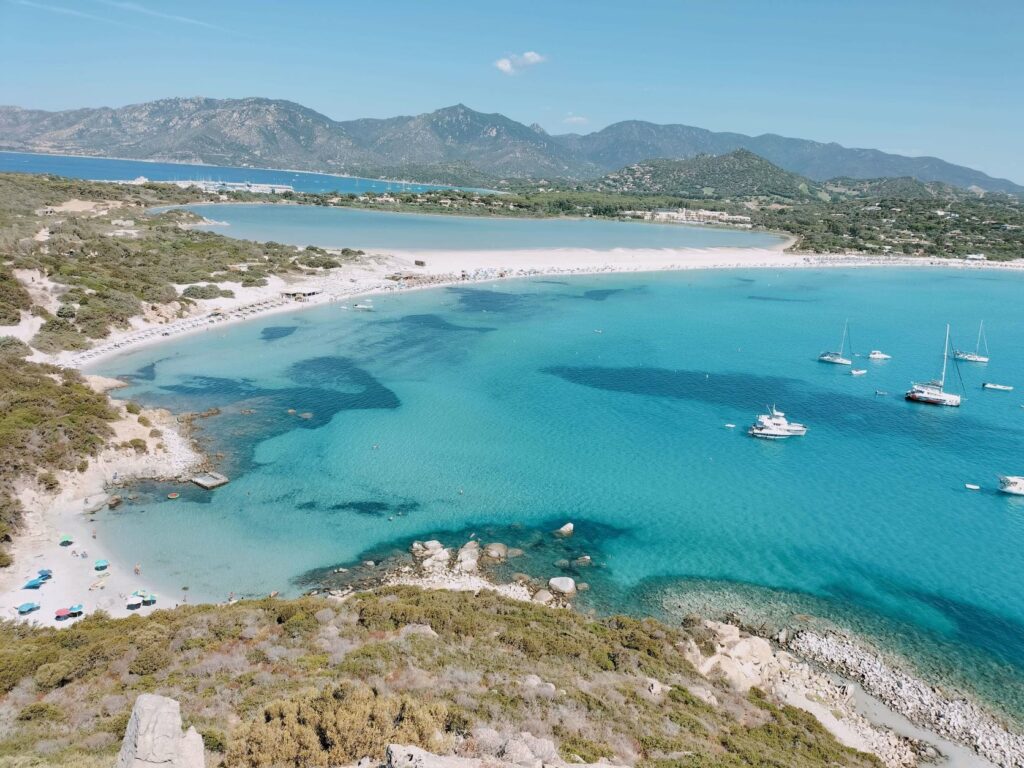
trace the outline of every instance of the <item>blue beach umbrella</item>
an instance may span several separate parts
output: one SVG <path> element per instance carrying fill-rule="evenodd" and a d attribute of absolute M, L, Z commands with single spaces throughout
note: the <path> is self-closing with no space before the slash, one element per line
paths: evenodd
<path fill-rule="evenodd" d="M 39 589 L 45 582 L 42 578 L 34 578 L 24 584 L 23 589 Z"/>
<path fill-rule="evenodd" d="M 35 603 L 28 602 L 17 606 L 17 610 L 19 615 L 25 615 L 30 613 L 40 608 L 39 604 Z"/>
<path fill-rule="evenodd" d="M 101 560 L 96 560 L 94 565 L 94 569 L 98 571 L 102 571 L 108 568 L 109 564 L 108 560 L 100 559 Z"/>
<path fill-rule="evenodd" d="M 82 604 L 75 604 L 70 606 L 69 610 L 71 615 L 74 616 L 80 615 L 84 612 L 84 608 Z"/>
<path fill-rule="evenodd" d="M 41 569 L 36 573 L 38 573 L 38 577 L 44 580 L 49 580 L 52 576 L 52 570 L 48 569 Z"/>

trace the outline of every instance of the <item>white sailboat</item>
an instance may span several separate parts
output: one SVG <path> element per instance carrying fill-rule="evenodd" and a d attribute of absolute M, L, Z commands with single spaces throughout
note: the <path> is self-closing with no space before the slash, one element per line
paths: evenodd
<path fill-rule="evenodd" d="M 910 390 L 904 395 L 907 400 L 926 404 L 955 407 L 961 406 L 961 395 L 943 391 L 947 366 L 950 328 L 947 323 L 943 357 L 942 373 L 939 380 L 923 383 L 913 383 Z"/>
<path fill-rule="evenodd" d="M 822 362 L 841 365 L 852 365 L 852 360 L 843 356 L 848 334 L 848 319 L 844 324 L 843 335 L 842 333 L 841 344 L 838 352 L 832 351 L 823 352 L 818 356 L 818 360 Z"/>
<path fill-rule="evenodd" d="M 973 353 L 968 351 L 954 350 L 954 356 L 957 360 L 961 360 L 969 362 L 984 363 L 989 363 L 989 353 L 987 343 L 987 339 L 984 334 L 983 321 L 981 321 L 975 350 Z M 986 354 L 980 354 L 983 345 Z"/>
<path fill-rule="evenodd" d="M 999 490 L 1004 493 L 1012 495 L 1019 495 L 1024 496 L 1024 476 L 999 476 L 1000 486 Z"/>

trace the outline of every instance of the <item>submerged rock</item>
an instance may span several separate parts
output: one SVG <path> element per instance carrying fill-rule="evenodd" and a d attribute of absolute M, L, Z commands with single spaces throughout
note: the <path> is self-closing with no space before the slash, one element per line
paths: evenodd
<path fill-rule="evenodd" d="M 496 560 L 505 560 L 508 556 L 508 548 L 505 544 L 497 542 L 486 545 L 484 552 L 487 557 Z"/>
<path fill-rule="evenodd" d="M 574 525 L 572 522 L 568 522 L 559 528 L 555 533 L 558 535 L 566 537 L 573 535 L 574 531 Z"/>

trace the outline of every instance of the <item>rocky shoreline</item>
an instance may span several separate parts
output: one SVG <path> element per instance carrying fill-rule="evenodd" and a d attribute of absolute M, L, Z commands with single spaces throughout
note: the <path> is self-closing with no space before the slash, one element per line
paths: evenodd
<path fill-rule="evenodd" d="M 684 651 L 699 673 L 710 680 L 721 680 L 742 693 L 758 686 L 780 700 L 810 712 L 843 744 L 876 755 L 888 768 L 904 768 L 942 759 L 944 750 L 927 739 L 905 735 L 867 717 L 854 697 L 858 686 L 896 713 L 941 739 L 963 746 L 1000 768 L 1024 768 L 1024 738 L 1009 731 L 980 708 L 964 699 L 954 699 L 889 664 L 842 635 L 783 631 L 770 638 L 759 636 L 749 627 L 688 617 L 684 622 L 701 642 L 692 642 Z M 588 589 L 588 585 L 557 574 L 546 580 L 517 573 L 510 583 L 496 583 L 487 569 L 518 557 L 522 552 L 499 542 L 484 544 L 472 538 L 459 547 L 449 547 L 436 540 L 413 542 L 409 550 L 413 560 L 383 568 L 376 584 L 476 592 L 489 589 L 507 597 L 572 610 L 575 594 Z M 359 587 L 325 591 L 329 598 L 343 601 L 366 584 Z M 711 685 L 706 690 L 690 691 L 713 703 L 714 695 Z M 572 536 L 572 524 L 566 524 L 551 535 Z"/>
<path fill-rule="evenodd" d="M 777 638 L 781 645 L 802 657 L 858 682 L 866 691 L 915 723 L 951 740 L 968 746 L 978 754 L 1002 768 L 1024 768 L 1024 736 L 1010 732 L 975 704 L 963 698 L 952 698 L 935 688 L 886 663 L 883 659 L 838 633 L 821 634 L 802 630 L 791 636 L 783 631 Z"/>

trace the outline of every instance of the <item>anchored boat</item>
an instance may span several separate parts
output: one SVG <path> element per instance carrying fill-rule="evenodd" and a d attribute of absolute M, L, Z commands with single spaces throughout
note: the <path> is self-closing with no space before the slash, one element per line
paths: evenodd
<path fill-rule="evenodd" d="M 1010 385 L 1006 385 L 990 382 L 986 382 L 982 384 L 983 388 L 992 390 L 1005 391 L 1013 391 L 1014 387 Z"/>
<path fill-rule="evenodd" d="M 947 366 L 949 342 L 949 327 L 947 323 L 943 359 L 942 373 L 939 380 L 923 383 L 913 383 L 910 390 L 905 393 L 905 398 L 910 401 L 933 405 L 956 407 L 961 405 L 961 395 L 944 391 L 945 378 Z"/>
<path fill-rule="evenodd" d="M 987 344 L 987 340 L 984 334 L 983 321 L 981 321 L 975 350 L 973 353 L 959 350 L 954 351 L 954 355 L 955 359 L 969 362 L 982 363 L 989 363 L 989 352 Z M 980 354 L 982 346 L 984 346 L 985 354 Z"/>
<path fill-rule="evenodd" d="M 808 428 L 802 424 L 788 421 L 783 412 L 772 406 L 767 414 L 758 415 L 757 420 L 748 430 L 748 434 L 757 438 L 773 440 L 784 439 L 794 436 L 802 436 L 806 434 Z"/>
<path fill-rule="evenodd" d="M 1024 496 L 1024 476 L 999 476 L 1000 487 L 999 490 L 1004 493 L 1012 495 L 1019 495 Z"/>
<path fill-rule="evenodd" d="M 820 362 L 842 365 L 852 365 L 852 360 L 843 356 L 845 345 L 848 335 L 848 319 L 844 324 L 843 335 L 842 333 L 841 344 L 838 352 L 832 351 L 823 352 L 817 357 Z"/>

